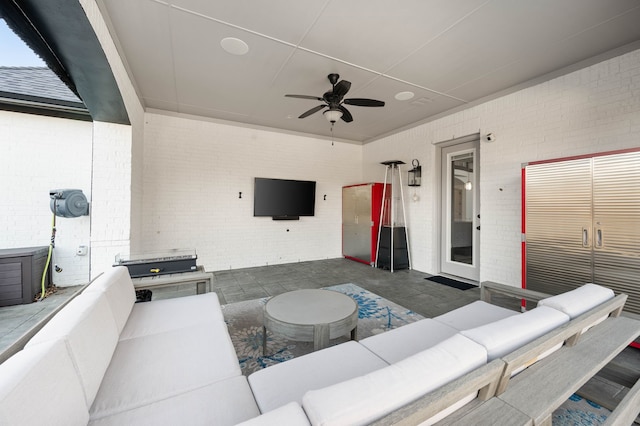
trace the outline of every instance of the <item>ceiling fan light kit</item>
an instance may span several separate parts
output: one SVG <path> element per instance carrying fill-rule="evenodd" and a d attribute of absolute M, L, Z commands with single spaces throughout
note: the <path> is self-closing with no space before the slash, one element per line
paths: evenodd
<path fill-rule="evenodd" d="M 337 109 L 331 109 L 329 110 L 328 110 L 323 113 L 325 117 L 329 122 L 333 124 L 334 123 L 343 116 L 343 112 L 341 110 Z"/>
<path fill-rule="evenodd" d="M 381 107 L 385 105 L 385 102 L 377 100 L 362 98 L 357 98 L 343 99 L 351 87 L 351 82 L 345 80 L 339 81 L 339 74 L 332 73 L 327 76 L 332 86 L 332 90 L 325 92 L 322 97 L 307 95 L 286 94 L 285 97 L 290 97 L 302 99 L 317 100 L 325 103 L 316 106 L 305 112 L 297 118 L 305 118 L 327 107 L 330 108 L 322 113 L 333 126 L 337 120 L 341 119 L 348 123 L 353 121 L 353 116 L 342 104 L 357 106 L 370 107 Z"/>

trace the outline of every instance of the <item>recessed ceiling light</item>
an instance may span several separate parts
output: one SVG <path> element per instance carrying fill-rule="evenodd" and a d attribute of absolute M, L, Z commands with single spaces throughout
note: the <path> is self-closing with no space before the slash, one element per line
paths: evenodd
<path fill-rule="evenodd" d="M 244 55 L 249 51 L 249 47 L 245 41 L 236 38 L 228 37 L 221 40 L 220 44 L 223 49 L 227 52 L 234 55 Z"/>
<path fill-rule="evenodd" d="M 400 92 L 395 95 L 395 99 L 402 101 L 408 100 L 413 98 L 415 95 L 413 92 L 409 91 L 403 91 L 405 92 Z"/>

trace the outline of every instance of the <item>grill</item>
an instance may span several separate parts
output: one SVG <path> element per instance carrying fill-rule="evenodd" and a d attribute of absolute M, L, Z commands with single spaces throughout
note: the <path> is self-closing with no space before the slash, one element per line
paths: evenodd
<path fill-rule="evenodd" d="M 112 266 L 123 266 L 127 267 L 129 273 L 132 278 L 145 277 L 157 275 L 197 271 L 196 265 L 197 255 L 194 250 L 186 250 L 179 251 L 175 250 L 167 253 L 150 253 L 130 256 L 129 258 L 121 258 L 120 255 L 116 256 L 116 263 Z"/>

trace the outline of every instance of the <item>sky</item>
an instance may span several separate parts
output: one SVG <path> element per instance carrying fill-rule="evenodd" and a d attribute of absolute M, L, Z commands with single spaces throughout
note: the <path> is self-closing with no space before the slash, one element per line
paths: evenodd
<path fill-rule="evenodd" d="M 45 64 L 27 45 L 8 28 L 4 20 L 0 18 L 0 66 L 46 66 Z"/>

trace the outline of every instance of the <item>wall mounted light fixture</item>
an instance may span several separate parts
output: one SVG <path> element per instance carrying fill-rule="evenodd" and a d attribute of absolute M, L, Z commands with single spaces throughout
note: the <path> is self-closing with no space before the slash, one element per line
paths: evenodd
<path fill-rule="evenodd" d="M 408 186 L 418 187 L 421 186 L 421 167 L 417 159 L 413 159 L 412 162 L 413 169 L 408 171 Z"/>

